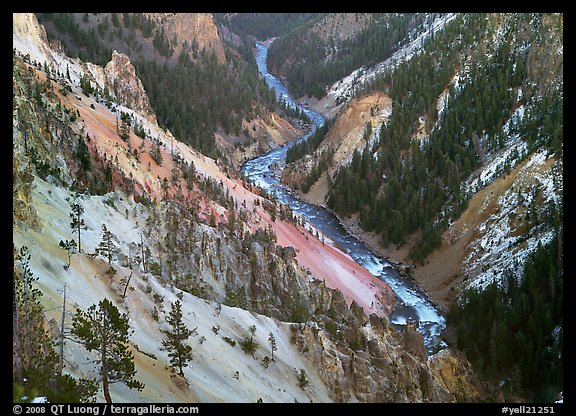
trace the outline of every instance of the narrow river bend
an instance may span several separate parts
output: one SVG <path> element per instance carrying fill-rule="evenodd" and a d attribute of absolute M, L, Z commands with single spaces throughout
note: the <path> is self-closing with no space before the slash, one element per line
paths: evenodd
<path fill-rule="evenodd" d="M 312 204 L 302 199 L 286 185 L 281 184 L 278 175 L 284 167 L 287 150 L 296 143 L 308 139 L 319 126 L 323 125 L 325 118 L 322 114 L 301 106 L 290 96 L 285 85 L 276 77 L 268 72 L 266 63 L 268 47 L 258 42 L 256 58 L 259 71 L 269 86 L 275 89 L 277 97 L 281 97 L 292 106 L 297 106 L 308 114 L 314 125 L 311 132 L 284 146 L 273 150 L 264 155 L 246 162 L 242 168 L 243 175 L 253 184 L 276 196 L 279 202 L 286 204 L 296 213 L 302 216 L 312 225 L 320 230 L 358 263 L 375 276 L 385 282 L 393 289 L 402 304 L 390 317 L 391 322 L 398 326 L 405 325 L 408 318 L 418 320 L 418 330 L 424 337 L 427 349 L 431 351 L 439 344 L 444 345 L 439 336 L 445 325 L 445 319 L 431 302 L 426 294 L 416 288 L 410 280 L 399 275 L 393 265 L 373 252 L 369 247 L 348 232 L 333 213 L 320 206 Z"/>

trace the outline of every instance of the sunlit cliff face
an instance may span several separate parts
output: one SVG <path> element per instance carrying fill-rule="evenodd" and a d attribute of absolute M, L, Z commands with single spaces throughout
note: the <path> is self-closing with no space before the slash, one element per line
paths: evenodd
<path fill-rule="evenodd" d="M 150 18 L 154 21 L 162 24 L 169 39 L 175 35 L 179 42 L 175 50 L 175 56 L 178 56 L 182 46 L 185 41 L 189 45 L 196 44 L 199 51 L 205 50 L 208 52 L 214 52 L 219 63 L 224 64 L 226 61 L 223 45 L 212 15 L 208 13 L 144 13 L 144 15 Z"/>

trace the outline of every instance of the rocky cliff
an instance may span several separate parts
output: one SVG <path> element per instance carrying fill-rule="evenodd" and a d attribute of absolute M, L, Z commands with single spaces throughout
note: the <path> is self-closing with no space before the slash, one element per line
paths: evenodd
<path fill-rule="evenodd" d="M 38 23 L 36 16 L 32 13 L 13 13 L 13 46 L 23 55 L 28 55 L 31 62 L 37 62 L 42 65 L 46 64 L 51 70 L 53 74 L 65 74 L 74 84 L 79 85 L 81 77 L 87 77 L 94 87 L 98 87 L 103 93 L 106 88 L 112 99 L 117 103 L 125 106 L 141 114 L 152 122 L 155 122 L 155 115 L 151 108 L 147 95 L 141 82 L 136 75 L 135 70 L 129 59 L 126 55 L 114 51 L 108 64 L 103 67 L 67 57 L 64 53 L 60 45 L 49 45 L 44 27 Z"/>
<path fill-rule="evenodd" d="M 330 165 L 320 176 L 316 183 L 312 186 L 309 192 L 301 195 L 306 199 L 317 204 L 325 204 L 329 190 L 327 178 L 333 178 L 337 170 L 342 166 L 350 163 L 355 152 L 363 153 L 365 146 L 371 146 L 377 138 L 381 127 L 389 118 L 392 110 L 392 104 L 390 98 L 386 94 L 378 92 L 361 98 L 352 100 L 346 104 L 336 119 L 335 123 L 327 134 L 317 150 L 292 163 L 288 163 L 282 174 L 282 182 L 297 190 L 307 178 L 325 153 L 329 151 L 333 153 Z M 367 131 L 369 125 L 370 132 Z"/>
<path fill-rule="evenodd" d="M 155 113 L 152 111 L 148 97 L 140 80 L 137 76 L 134 67 L 127 56 L 114 50 L 110 62 L 104 67 L 105 83 L 109 90 L 112 91 L 118 102 L 123 104 L 146 117 L 150 122 L 155 122 L 156 118 Z"/>
<path fill-rule="evenodd" d="M 30 52 L 32 56 L 38 58 L 42 56 L 46 58 L 51 54 L 51 50 L 48 44 L 48 42 L 45 28 L 41 25 L 39 23 L 36 17 L 33 13 L 13 13 L 13 47 L 21 51 L 25 51 Z"/>
<path fill-rule="evenodd" d="M 223 44 L 211 13 L 143 13 L 148 17 L 163 27 L 168 38 L 171 39 L 175 36 L 179 41 L 175 50 L 175 56 L 178 56 L 184 42 L 187 42 L 189 46 L 196 45 L 198 51 L 206 50 L 208 52 L 214 52 L 217 58 L 219 63 L 224 64 L 226 60 Z"/>
<path fill-rule="evenodd" d="M 343 262 L 347 256 L 299 229 L 288 211 L 259 195 L 257 191 L 163 131 L 147 113 L 145 95 L 126 58 L 116 53 L 105 69 L 85 64 L 43 48 L 58 71 L 36 66 L 24 54 L 42 49 L 31 43 L 14 55 L 13 146 L 14 244 L 19 247 L 26 245 L 32 254 L 30 266 L 46 296 L 43 301 L 47 318 L 59 319 L 63 284 L 67 284 L 68 306 L 84 309 L 107 296 L 130 316 L 137 377 L 147 385 L 140 394 L 119 384 L 112 387 L 114 400 L 135 402 L 140 401 L 266 401 L 435 401 L 478 400 L 484 396 L 462 356 L 446 352 L 429 357 L 417 331 L 397 332 L 383 312 L 368 316 L 358 297 L 350 299 L 340 289 L 327 287 L 327 268 L 320 267 L 309 273 L 297 260 L 303 251 L 314 264 Z M 171 375 L 160 329 L 166 329 L 165 312 L 177 298 L 182 300 L 186 325 L 198 331 L 191 341 L 195 358 L 185 370 L 186 381 Z M 77 81 L 87 70 L 100 87 L 116 84 L 115 97 L 122 97 L 132 118 L 143 124 L 148 134 L 141 138 L 131 129 L 126 140 L 120 138 L 115 125 L 115 113 L 94 95 L 83 95 Z M 86 229 L 82 231 L 82 253 L 73 253 L 70 260 L 58 241 L 76 237 L 70 225 L 70 201 L 79 201 L 85 212 Z M 75 377 L 94 373 L 94 369 L 84 361 L 86 352 L 75 343 L 66 342 L 65 353 L 72 363 L 65 369 Z M 113 235 L 115 250 L 109 264 L 97 251 L 104 223 Z M 256 325 L 259 350 L 251 356 L 235 345 L 247 336 L 250 325 Z M 32 17 L 23 20 L 41 46 L 46 46 Z M 272 332 L 279 343 L 274 362 L 264 360 L 272 354 L 267 339 Z M 305 370 L 311 386 L 300 389 L 296 369 Z M 293 237 L 294 246 L 277 244 L 281 235 Z M 381 299 L 388 313 L 393 306 L 393 295 Z M 22 31 L 15 29 L 14 39 L 23 40 Z M 64 74 L 70 69 L 70 81 Z"/>
<path fill-rule="evenodd" d="M 475 375 L 469 363 L 461 353 L 451 349 L 446 349 L 429 357 L 427 352 L 422 347 L 422 336 L 409 326 L 401 334 L 386 320 L 373 316 L 368 317 L 359 314 L 352 317 L 341 333 L 355 332 L 354 342 L 346 344 L 338 341 L 338 337 L 344 337 L 348 335 L 337 335 L 336 340 L 313 323 L 292 325 L 292 336 L 300 352 L 315 364 L 320 377 L 330 388 L 332 398 L 338 402 L 358 401 L 367 402 L 470 402 L 486 399 L 487 392 Z"/>

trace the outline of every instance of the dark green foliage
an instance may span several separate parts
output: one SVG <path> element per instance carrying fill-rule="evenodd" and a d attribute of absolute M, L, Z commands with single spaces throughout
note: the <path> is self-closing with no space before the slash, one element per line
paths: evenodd
<path fill-rule="evenodd" d="M 426 255 L 441 246 L 442 241 L 440 229 L 440 225 L 428 225 L 428 224 L 424 226 L 422 238 L 418 239 L 410 253 L 411 257 L 418 263 L 423 264 L 425 259 Z"/>
<path fill-rule="evenodd" d="M 43 106 L 36 105 L 31 94 L 35 80 L 35 71 L 27 70 L 23 58 L 14 55 L 14 97 L 20 97 L 19 100 L 25 99 L 30 105 L 17 105 L 17 109 L 19 121 L 17 126 L 19 139 L 23 141 L 24 154 L 29 157 L 36 171 L 36 175 L 44 179 L 55 179 L 58 184 L 83 193 L 100 194 L 108 192 L 110 188 L 105 180 L 106 163 L 103 159 L 104 155 L 92 151 L 91 137 L 83 132 L 78 133 L 76 128 L 70 124 L 77 118 L 79 112 L 66 107 L 59 99 L 57 95 L 44 88 L 42 96 Z M 67 184 L 67 175 L 63 175 L 63 167 L 72 177 L 72 184 Z M 125 180 L 119 171 L 120 180 Z M 68 166 L 67 170 L 64 165 Z"/>
<path fill-rule="evenodd" d="M 160 126 L 170 130 L 176 138 L 187 143 L 207 155 L 215 158 L 220 155 L 213 138 L 214 131 L 221 128 L 225 134 L 239 134 L 242 120 L 253 118 L 266 109 L 273 112 L 276 104 L 275 95 L 259 77 L 252 50 L 254 40 L 244 39 L 239 46 L 241 57 L 235 53 L 227 53 L 225 65 L 218 63 L 215 54 L 198 50 L 198 45 L 185 45 L 179 57 L 172 57 L 175 46 L 174 40 L 169 40 L 162 26 L 155 28 L 153 22 L 139 13 L 132 13 L 125 17 L 119 18 L 118 14 L 112 14 L 112 25 L 108 16 L 100 15 L 101 22 L 96 29 L 72 13 L 38 13 L 41 23 L 46 23 L 48 36 L 61 41 L 68 56 L 75 57 L 104 66 L 110 59 L 112 52 L 108 45 L 113 45 L 117 50 L 129 56 L 146 91 Z M 142 40 L 136 41 L 134 30 L 141 30 L 144 38 L 151 39 L 158 54 L 153 60 L 141 55 Z M 81 82 L 86 94 L 94 92 L 88 80 L 85 76 Z"/>
<path fill-rule="evenodd" d="M 310 315 L 309 311 L 300 299 L 299 293 L 293 300 L 290 305 L 290 312 L 289 321 L 302 323 L 307 321 Z"/>
<path fill-rule="evenodd" d="M 334 124 L 335 119 L 330 119 L 325 122 L 324 125 L 317 129 L 308 139 L 295 144 L 289 148 L 286 154 L 286 163 L 290 163 L 299 159 L 303 157 L 304 155 L 313 153 L 320 145 L 323 141 L 326 135 L 330 130 Z"/>
<path fill-rule="evenodd" d="M 82 29 L 80 24 L 75 19 L 73 13 L 35 13 L 40 23 L 45 24 L 49 22 L 52 23 L 60 34 L 47 30 L 48 40 L 57 39 L 62 42 L 66 51 L 69 56 L 77 57 L 84 61 L 89 61 L 99 65 L 105 65 L 110 59 L 112 52 L 110 48 L 106 47 L 100 39 L 103 32 L 107 30 L 104 23 L 102 23 L 102 29 L 98 28 L 99 33 L 101 31 L 100 37 L 92 27 L 86 31 Z M 65 33 L 67 36 L 60 35 Z"/>
<path fill-rule="evenodd" d="M 13 273 L 13 310 L 16 321 L 13 327 L 16 349 L 16 368 L 17 378 L 23 375 L 18 373 L 24 369 L 39 367 L 44 356 L 54 353 L 50 347 L 50 340 L 46 338 L 36 338 L 35 333 L 44 333 L 41 323 L 43 321 L 41 299 L 43 292 L 32 284 L 39 279 L 33 273 L 30 265 L 31 256 L 26 245 L 17 250 L 14 247 L 14 258 L 18 266 Z"/>
<path fill-rule="evenodd" d="M 97 351 L 95 361 L 99 368 L 105 398 L 108 403 L 112 402 L 109 390 L 109 383 L 121 382 L 131 389 L 135 388 L 140 391 L 144 388 L 144 384 L 135 379 L 136 371 L 134 365 L 134 358 L 132 353 L 129 349 L 129 319 L 127 313 L 121 314 L 109 299 L 104 299 L 96 305 L 92 305 L 87 311 L 78 310 L 74 316 L 72 333 L 88 352 Z"/>
<path fill-rule="evenodd" d="M 129 114 L 124 112 L 121 112 L 120 122 L 119 129 L 119 135 L 123 141 L 127 142 L 129 138 L 130 131 L 131 125 L 131 118 Z"/>
<path fill-rule="evenodd" d="M 245 309 L 248 305 L 246 297 L 246 291 L 244 287 L 242 287 L 235 290 L 232 290 L 229 288 L 226 289 L 226 296 L 222 304 L 233 307 L 239 307 Z"/>
<path fill-rule="evenodd" d="M 250 354 L 251 354 L 253 357 L 255 353 L 259 346 L 259 345 L 250 340 L 246 338 L 239 342 L 241 348 L 245 353 Z"/>
<path fill-rule="evenodd" d="M 277 349 L 277 346 L 275 338 L 272 332 L 270 332 L 269 335 L 268 341 L 270 342 L 272 361 L 275 361 L 274 356 L 274 351 L 278 350 Z"/>
<path fill-rule="evenodd" d="M 174 368 L 178 368 L 180 376 L 184 377 L 183 368 L 187 366 L 189 361 L 191 361 L 193 357 L 191 346 L 186 344 L 188 338 L 195 333 L 195 330 L 191 330 L 182 322 L 182 304 L 178 299 L 176 302 L 172 303 L 169 315 L 166 319 L 167 323 L 172 327 L 171 331 L 161 330 L 167 338 L 161 342 L 162 344 L 167 351 L 170 358 L 170 365 Z"/>
<path fill-rule="evenodd" d="M 155 144 L 156 145 L 153 145 L 151 150 L 150 151 L 150 155 L 155 162 L 156 162 L 158 166 L 161 166 L 162 164 L 163 159 L 159 146 Z"/>
<path fill-rule="evenodd" d="M 552 402 L 563 388 L 563 254 L 558 251 L 561 237 L 557 237 L 545 246 L 540 246 L 525 262 L 523 275 L 518 279 L 508 272 L 502 286 L 492 283 L 484 290 L 471 289 L 463 293 L 460 302 L 453 304 L 448 315 L 448 324 L 454 328 L 458 348 L 463 350 L 476 368 L 489 378 L 498 379 L 512 373 L 516 374 L 522 388 L 527 392 L 529 400 L 539 402 Z"/>
<path fill-rule="evenodd" d="M 57 360 L 46 358 L 48 364 L 41 369 L 28 370 L 26 374 L 27 384 L 31 381 L 36 387 L 39 394 L 46 397 L 49 402 L 56 403 L 88 403 L 95 402 L 98 384 L 95 380 L 83 378 L 81 379 L 76 379 L 68 374 L 58 374 L 53 370 L 47 372 L 47 365 L 57 366 Z"/>
<path fill-rule="evenodd" d="M 314 18 L 319 14 L 313 13 L 237 13 L 227 17 L 225 13 L 214 13 L 216 20 L 221 22 L 226 25 L 229 29 L 241 35 L 251 35 L 260 40 L 265 40 L 272 37 L 278 36 Z"/>
<path fill-rule="evenodd" d="M 71 219 L 70 226 L 75 233 L 76 231 L 78 238 L 78 252 L 82 253 L 81 242 L 81 230 L 87 229 L 83 218 L 82 217 L 83 212 L 84 214 L 84 209 L 78 202 L 74 202 L 71 204 L 72 212 L 69 214 Z"/>
<path fill-rule="evenodd" d="M 162 56 L 169 59 L 172 55 L 174 50 L 171 46 L 169 41 L 164 31 L 164 28 L 162 27 L 160 32 L 156 32 L 156 34 L 153 39 L 153 44 L 160 54 Z"/>
<path fill-rule="evenodd" d="M 120 26 L 120 21 L 117 13 L 112 13 L 112 15 L 111 19 L 112 23 L 115 28 L 119 28 Z"/>
<path fill-rule="evenodd" d="M 236 218 L 236 211 L 234 205 L 230 206 L 228 210 L 229 214 L 228 223 L 228 228 L 230 235 L 234 235 L 237 233 L 235 232 L 237 219 Z"/>
<path fill-rule="evenodd" d="M 446 177 L 451 168 L 450 164 L 442 162 L 446 154 L 460 161 L 458 180 L 466 176 L 477 163 L 476 154 L 472 146 L 464 147 L 464 136 L 446 130 L 448 126 L 438 130 L 438 137 L 432 135 L 429 140 L 430 146 L 420 147 L 417 142 L 410 142 L 420 114 L 434 114 L 435 100 L 449 82 L 455 70 L 456 60 L 456 48 L 443 48 L 443 41 L 438 38 L 437 43 L 428 45 L 428 53 L 424 53 L 401 65 L 394 73 L 394 80 L 389 73 L 386 84 L 393 102 L 392 116 L 387 124 L 380 129 L 377 143 L 370 149 L 366 146 L 363 152 L 355 154 L 349 167 L 340 169 L 333 183 L 333 190 L 328 202 L 330 207 L 344 216 L 360 211 L 361 223 L 366 230 L 381 232 L 384 244 L 403 244 L 408 234 L 425 227 L 431 230 L 431 224 L 448 195 L 442 183 L 447 184 Z M 420 258 L 423 246 L 428 249 L 436 245 L 436 241 L 428 241 L 418 246 L 417 253 Z M 460 138 L 457 147 L 453 141 L 455 136 Z M 463 165 L 464 160 L 469 160 L 466 171 Z M 431 233 L 423 233 L 424 238 L 428 239 Z"/>
<path fill-rule="evenodd" d="M 300 388 L 304 389 L 309 383 L 309 380 L 307 379 L 305 370 L 302 367 L 302 370 L 301 368 L 298 376 L 297 377 L 298 382 L 299 380 L 299 384 Z"/>
<path fill-rule="evenodd" d="M 408 235 L 420 230 L 420 235 L 411 252 L 412 259 L 420 263 L 439 245 L 442 231 L 465 210 L 470 196 L 464 192 L 462 182 L 486 160 L 487 155 L 503 148 L 506 134 L 502 128 L 518 105 L 526 103 L 526 97 L 517 102 L 516 87 L 521 83 L 525 96 L 534 96 L 522 121 L 511 126 L 510 133 L 517 133 L 528 142 L 530 151 L 545 144 L 560 156 L 562 149 L 562 93 L 552 89 L 542 95 L 540 81 L 525 80 L 522 72 L 528 58 L 524 49 L 511 46 L 517 41 L 512 30 L 506 33 L 506 39 L 488 56 L 475 48 L 467 78 L 457 93 L 451 85 L 445 107 L 439 116 L 436 107 L 436 100 L 464 64 L 462 60 L 472 45 L 477 45 L 490 29 L 488 15 L 473 14 L 456 18 L 424 46 L 424 52 L 377 77 L 371 85 L 364 88 L 363 93 L 375 90 L 385 91 L 392 99 L 392 116 L 379 132 L 377 142 L 370 148 L 366 147 L 355 154 L 350 165 L 340 168 L 331 184 L 328 206 L 340 215 L 348 216 L 358 212 L 363 229 L 381 234 L 383 245 L 404 244 Z M 412 139 L 416 132 L 421 118 L 430 126 L 437 124 L 426 141 Z M 521 23 L 534 17 L 529 15 L 515 16 Z M 528 34 L 537 43 L 538 35 L 536 31 Z"/>
<path fill-rule="evenodd" d="M 84 72 L 80 81 L 80 85 L 84 94 L 88 96 L 94 92 L 94 88 L 92 86 L 91 82 L 87 76 Z"/>
<path fill-rule="evenodd" d="M 230 134 L 241 125 L 242 118 L 250 118 L 256 115 L 257 103 L 261 103 L 273 111 L 275 104 L 275 94 L 256 76 L 254 68 L 239 60 L 234 61 L 235 72 L 231 74 L 227 67 L 219 64 L 214 56 L 207 56 L 201 61 L 191 61 L 183 51 L 183 58 L 178 60 L 173 66 L 163 65 L 152 61 L 144 62 L 137 62 L 135 66 L 157 115 L 159 123 L 162 127 L 167 128 L 179 139 L 189 144 L 203 153 L 212 157 L 217 157 L 217 151 L 212 134 L 220 125 L 226 134 Z"/>
<path fill-rule="evenodd" d="M 113 240 L 115 237 L 107 228 L 106 224 L 102 224 L 102 239 L 95 251 L 98 254 L 104 256 L 108 260 L 108 264 L 110 265 L 113 257 L 118 249 L 116 245 Z"/>
<path fill-rule="evenodd" d="M 305 95 L 321 98 L 325 95 L 326 87 L 343 78 L 361 66 L 370 66 L 386 59 L 393 53 L 399 43 L 405 40 L 409 29 L 423 22 L 424 16 L 420 14 L 403 13 L 386 16 L 376 14 L 372 16 L 374 23 L 355 36 L 342 41 L 338 41 L 331 38 L 326 40 L 322 38 L 316 33 L 309 30 L 309 25 L 304 25 L 298 30 L 294 30 L 274 41 L 269 49 L 268 55 L 269 67 L 274 68 L 282 68 L 285 62 L 295 63 L 284 69 L 290 90 L 298 97 Z"/>
<path fill-rule="evenodd" d="M 281 111 L 281 113 L 290 118 L 296 118 L 301 120 L 306 123 L 311 124 L 312 122 L 308 115 L 299 106 L 293 107 L 290 105 L 281 97 L 278 102 L 278 106 Z"/>
<path fill-rule="evenodd" d="M 135 135 L 136 135 L 143 139 L 146 139 L 147 135 L 146 136 L 146 132 L 141 122 L 136 121 L 135 123 L 134 130 Z"/>
<path fill-rule="evenodd" d="M 348 347 L 354 351 L 357 351 L 361 349 L 362 347 L 362 345 L 360 341 L 356 338 L 355 338 L 348 342 Z"/>
<path fill-rule="evenodd" d="M 563 91 L 560 89 L 551 92 L 550 94 L 542 97 L 537 97 L 533 100 L 534 104 L 531 109 L 525 116 L 520 123 L 515 126 L 519 134 L 526 138 L 529 146 L 529 150 L 535 149 L 542 145 L 546 145 L 550 148 L 557 158 L 563 157 Z"/>
<path fill-rule="evenodd" d="M 30 146 L 28 151 L 28 155 L 31 161 L 35 168 L 37 175 L 45 180 L 48 175 L 52 175 L 58 178 L 59 176 L 58 170 L 53 168 L 52 167 L 49 162 L 40 159 L 37 152 L 35 147 Z"/>
<path fill-rule="evenodd" d="M 160 276 L 162 272 L 162 268 L 160 264 L 159 263 L 155 261 L 151 261 L 148 265 L 150 273 L 151 273 L 156 276 Z"/>
<path fill-rule="evenodd" d="M 156 25 L 147 17 L 143 19 L 142 28 L 142 33 L 145 38 L 150 38 L 152 34 L 153 29 Z"/>
<path fill-rule="evenodd" d="M 253 337 L 256 331 L 256 327 L 257 326 L 254 325 L 250 326 L 249 330 L 251 334 L 249 338 L 245 337 L 244 339 L 239 342 L 241 348 L 245 353 L 250 354 L 254 357 L 254 355 L 259 346 L 258 344 L 253 341 Z"/>
<path fill-rule="evenodd" d="M 77 246 L 77 245 L 74 239 L 70 240 L 72 241 L 67 240 L 63 241 L 64 240 L 60 240 L 59 245 L 61 247 L 67 251 L 68 257 L 68 263 L 66 267 L 68 268 L 70 266 L 71 258 L 71 254 L 76 250 Z"/>
<path fill-rule="evenodd" d="M 234 340 L 229 337 L 222 337 L 227 343 L 233 347 L 236 345 L 236 341 Z"/>
<path fill-rule="evenodd" d="M 215 227 L 217 226 L 216 217 L 214 211 L 211 211 L 209 219 L 209 224 L 211 227 Z"/>
<path fill-rule="evenodd" d="M 31 255 L 24 245 L 20 250 L 15 251 L 15 267 L 13 275 L 13 332 L 15 364 L 13 381 L 20 386 L 14 390 L 15 398 L 18 402 L 22 396 L 26 396 L 30 399 L 37 396 L 44 396 L 51 402 L 90 402 L 94 400 L 97 389 L 96 381 L 86 379 L 77 380 L 69 375 L 61 375 L 59 368 L 59 357 L 53 348 L 55 344 L 45 326 L 44 312 L 40 300 L 44 294 L 32 284 L 38 280 L 33 274 L 30 268 Z"/>
<path fill-rule="evenodd" d="M 75 154 L 75 157 L 79 164 L 80 169 L 84 172 L 87 172 L 91 170 L 92 164 L 89 151 L 85 141 L 82 137 L 78 136 L 77 146 Z"/>
<path fill-rule="evenodd" d="M 317 181 L 319 179 L 323 172 L 325 172 L 332 163 L 334 152 L 332 148 L 330 148 L 323 153 L 318 162 L 312 169 L 310 173 L 307 177 L 303 183 L 300 188 L 306 194 L 310 189 Z"/>

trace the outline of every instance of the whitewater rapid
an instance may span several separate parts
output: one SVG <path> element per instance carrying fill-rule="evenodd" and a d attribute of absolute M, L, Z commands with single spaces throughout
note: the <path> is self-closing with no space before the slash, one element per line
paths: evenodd
<path fill-rule="evenodd" d="M 390 316 L 391 322 L 398 326 L 404 326 L 409 318 L 418 322 L 417 329 L 424 337 L 426 346 L 429 351 L 445 345 L 440 339 L 440 333 L 446 326 L 444 317 L 432 303 L 426 294 L 416 288 L 410 279 L 400 276 L 394 265 L 375 253 L 366 245 L 347 231 L 338 218 L 330 211 L 322 207 L 303 200 L 287 186 L 281 183 L 278 174 L 285 166 L 286 151 L 294 144 L 307 139 L 326 121 L 322 114 L 300 105 L 291 97 L 285 84 L 279 79 L 268 72 L 266 63 L 268 47 L 257 41 L 256 46 L 256 59 L 259 71 L 269 86 L 275 89 L 277 98 L 281 98 L 290 105 L 299 108 L 306 113 L 313 123 L 311 131 L 305 135 L 283 146 L 245 163 L 242 168 L 242 173 L 247 180 L 274 196 L 278 201 L 287 205 L 297 214 L 304 218 L 373 275 L 386 283 L 393 289 L 402 305 Z"/>

